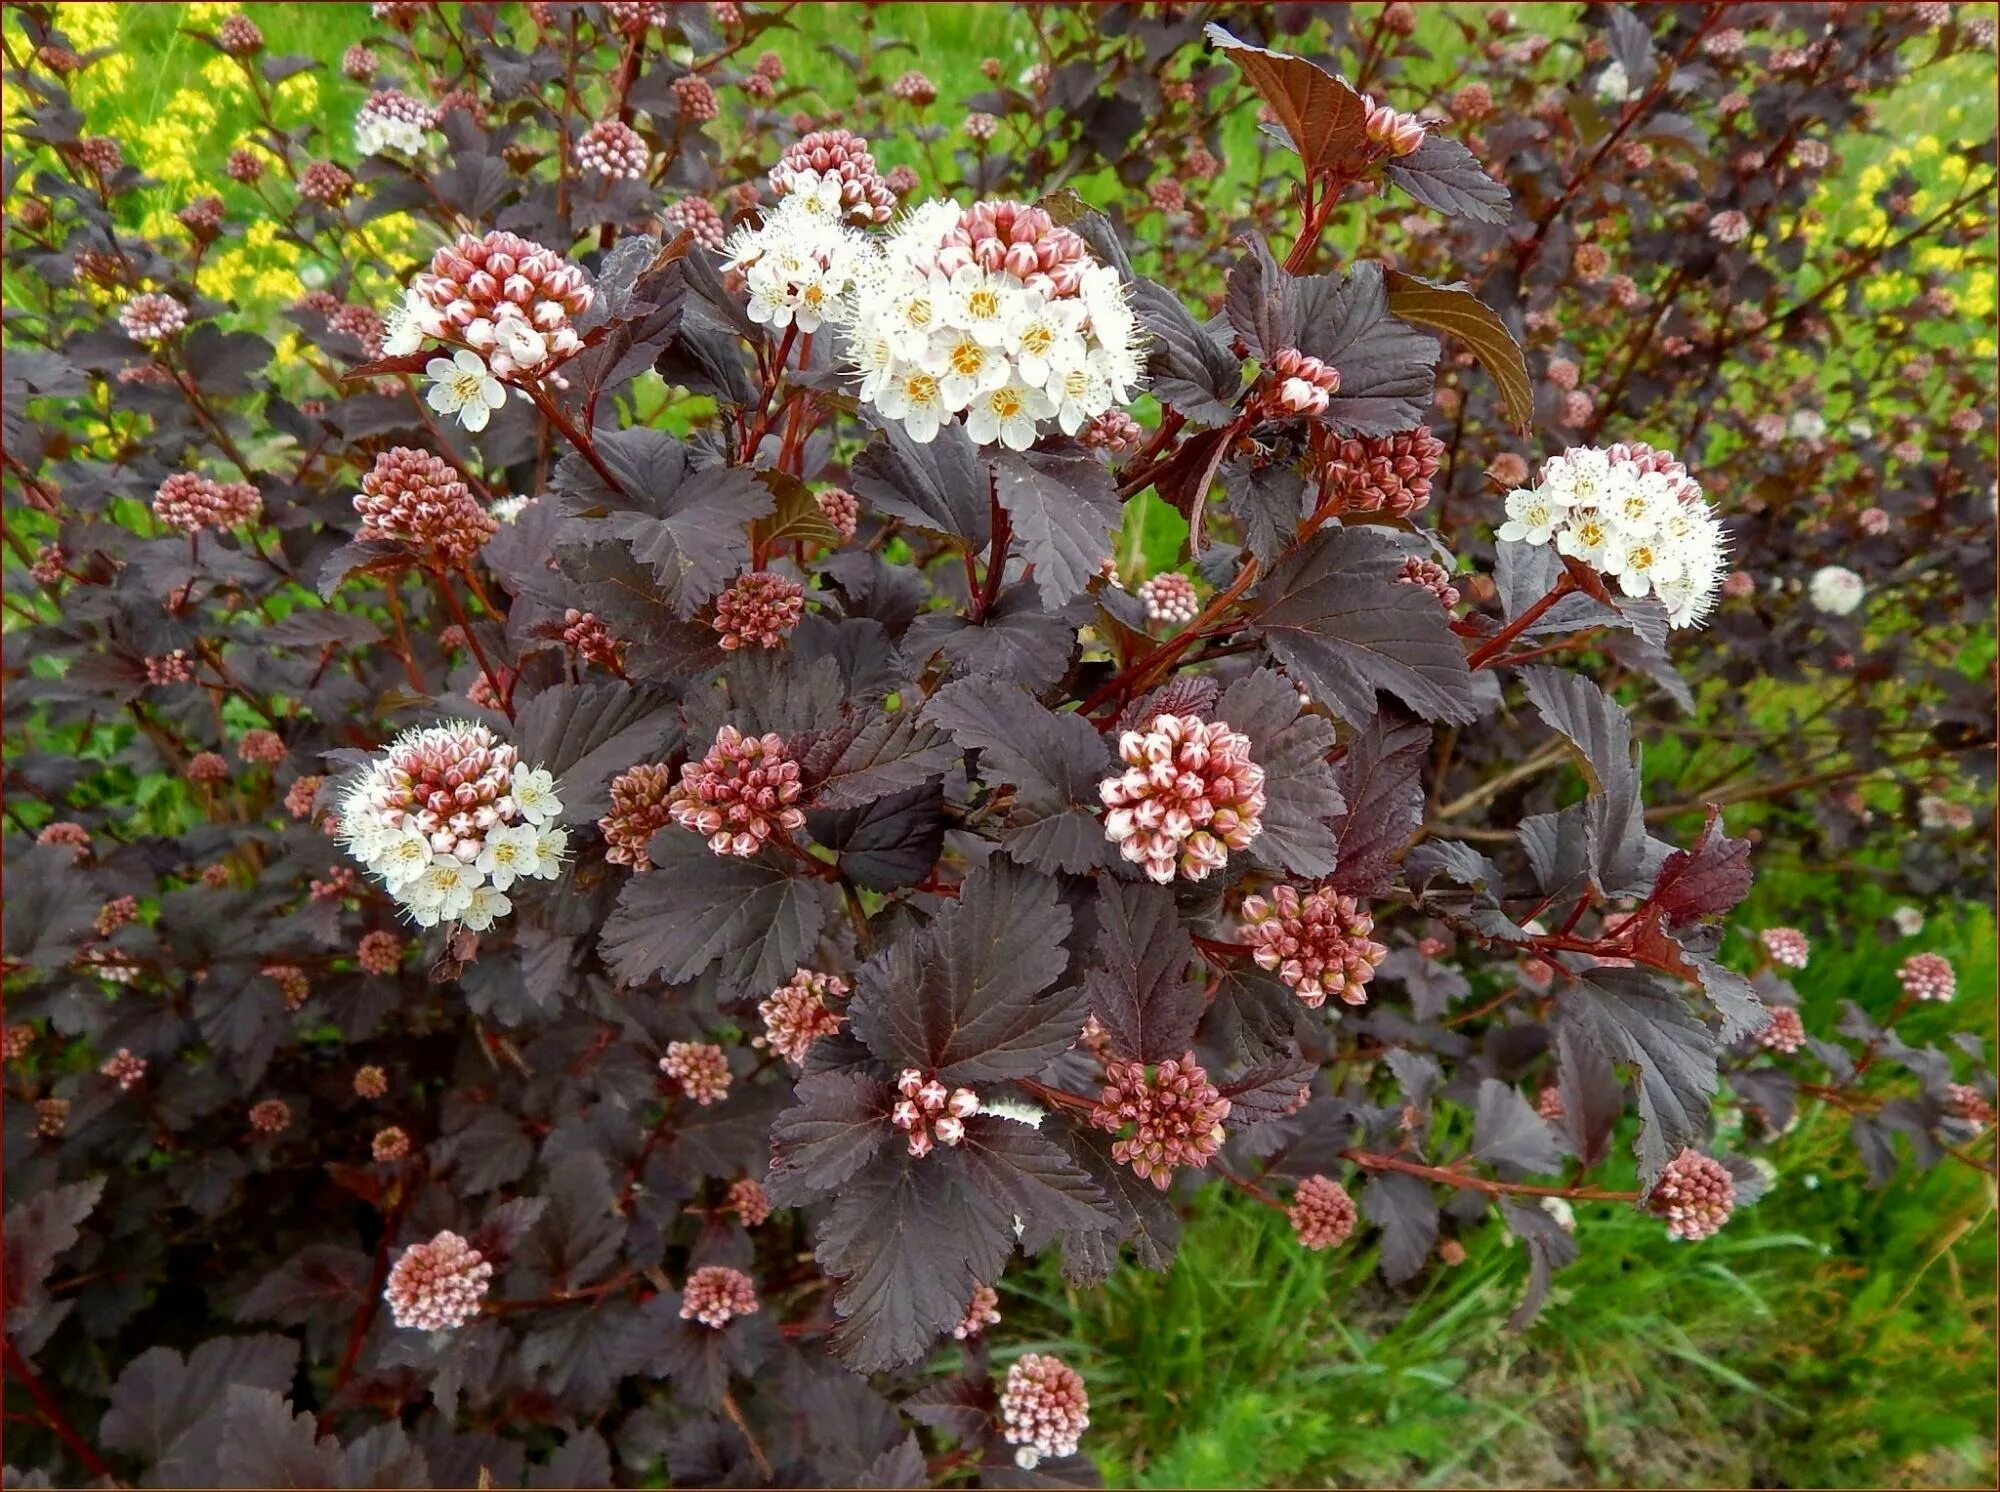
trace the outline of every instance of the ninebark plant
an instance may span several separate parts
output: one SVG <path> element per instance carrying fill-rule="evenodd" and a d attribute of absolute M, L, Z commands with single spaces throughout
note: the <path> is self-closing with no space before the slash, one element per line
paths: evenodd
<path fill-rule="evenodd" d="M 1765 1188 L 1769 1170 L 1717 1143 L 1718 1098 L 1779 1134 L 1802 1099 L 1840 1106 L 1881 1180 L 1899 1153 L 1980 1165 L 1994 1086 L 1978 1051 L 1912 1047 L 1894 1020 L 1954 992 L 1950 965 L 1914 959 L 1887 1024 L 1849 1011 L 1832 1041 L 1806 1034 L 1790 983 L 1808 945 L 1785 929 L 1746 975 L 1717 952 L 1752 872 L 1718 807 L 1676 841 L 1653 832 L 1617 664 L 1576 635 L 1634 637 L 1651 678 L 1675 677 L 1664 643 L 1717 602 L 1726 524 L 1687 465 L 1619 433 L 1487 490 L 1475 569 L 1426 521 L 1439 359 L 1475 358 L 1525 455 L 1539 395 L 1505 319 L 1465 288 L 1328 248 L 1329 227 L 1375 192 L 1451 221 L 1505 225 L 1516 208 L 1456 134 L 1368 98 L 1327 69 L 1176 14 L 1141 21 L 1142 55 L 1248 80 L 1290 162 L 1289 214 L 1240 236 L 1212 311 L 1135 268 L 1128 233 L 1074 190 L 947 205 L 809 117 L 760 132 L 754 168 L 730 172 L 711 136 L 719 89 L 775 101 L 783 66 L 744 60 L 776 16 L 727 5 L 386 6 L 358 147 L 269 128 L 247 144 L 285 228 L 326 272 L 278 344 L 199 292 L 201 259 L 228 219 L 191 203 L 185 242 L 152 243 L 118 226 L 144 164 L 83 133 L 63 81 L 85 65 L 34 5 L 8 40 L 18 143 L 35 154 L 8 235 L 8 765 L 6 1367 L 25 1395 L 16 1461 L 55 1475 L 277 1486 L 676 1483 L 1073 1484 L 1090 1479 L 1088 1366 L 1012 1347 L 1011 1272 L 1055 1268 L 1076 1286 L 1173 1260 L 1186 1196 L 1219 1182 L 1290 1214 L 1303 1248 L 1374 1247 L 1391 1289 L 1503 1226 L 1526 1245 L 1525 1326 L 1603 1207 L 1649 1207 L 1676 1237 L 1705 1239 Z M 1174 580 L 1118 573 L 1113 538 L 1139 500 L 1171 503 L 1189 530 Z M 434 231 L 416 272 L 390 276 L 357 231 L 392 212 Z M 264 90 L 299 67 L 235 24 L 206 39 Z M 907 74 L 889 96 L 921 109 L 928 82 Z"/>

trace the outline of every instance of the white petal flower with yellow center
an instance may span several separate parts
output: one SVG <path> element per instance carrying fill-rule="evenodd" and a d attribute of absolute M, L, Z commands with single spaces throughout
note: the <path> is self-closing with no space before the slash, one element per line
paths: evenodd
<path fill-rule="evenodd" d="M 433 382 L 425 401 L 439 414 L 456 417 L 466 430 L 476 432 L 485 428 L 493 411 L 503 406 L 506 400 L 506 389 L 492 374 L 478 352 L 461 348 L 450 358 L 433 358 L 426 364 L 426 374 Z"/>

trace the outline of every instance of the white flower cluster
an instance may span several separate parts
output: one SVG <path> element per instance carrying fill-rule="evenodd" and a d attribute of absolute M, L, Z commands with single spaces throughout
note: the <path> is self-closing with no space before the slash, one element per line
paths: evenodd
<path fill-rule="evenodd" d="M 740 228 L 725 244 L 726 267 L 741 274 L 749 318 L 760 324 L 812 333 L 829 324 L 842 330 L 849 358 L 860 378 L 859 398 L 902 424 L 913 440 L 928 444 L 941 426 L 960 416 L 975 442 L 1027 449 L 1051 420 L 1068 435 L 1131 398 L 1140 377 L 1142 339 L 1116 270 L 1097 263 L 1080 237 L 1027 204 L 982 201 L 969 210 L 941 200 L 917 205 L 887 235 L 871 236 L 854 227 L 839 174 L 805 169 L 785 172 L 778 204 L 756 228 Z"/>
<path fill-rule="evenodd" d="M 1816 570 L 1810 579 L 1808 587 L 1809 598 L 1816 609 L 1829 615 L 1846 616 L 1858 609 L 1866 595 L 1866 584 L 1854 571 L 1841 566 L 1829 565 Z"/>
<path fill-rule="evenodd" d="M 453 922 L 479 932 L 513 909 L 506 892 L 517 878 L 554 879 L 560 871 L 568 833 L 555 824 L 563 808 L 550 772 L 520 767 L 514 749 L 481 724 L 458 721 L 404 732 L 345 789 L 337 808 L 341 841 L 421 927 Z"/>
<path fill-rule="evenodd" d="M 911 211 L 890 235 L 857 288 L 849 321 L 849 354 L 861 377 L 860 399 L 903 425 L 911 440 L 928 444 L 940 427 L 962 413 L 967 432 L 976 443 L 1026 450 L 1050 422 L 1074 437 L 1094 418 L 1131 401 L 1141 376 L 1142 338 L 1116 270 L 1091 260 L 1079 237 L 1051 225 L 1036 234 L 1017 225 L 1005 236 L 993 233 L 990 205 L 982 202 L 969 213 L 949 202 L 933 201 Z M 1056 274 L 1039 267 L 1060 234 Z M 979 251 L 1004 245 L 1000 254 Z"/>
<path fill-rule="evenodd" d="M 373 93 L 356 114 L 355 142 L 358 152 L 364 156 L 381 154 L 391 150 L 410 155 L 420 154 L 425 146 L 427 133 L 435 124 L 435 111 L 420 101 L 392 88 Z"/>
<path fill-rule="evenodd" d="M 1536 486 L 1511 492 L 1506 499 L 1507 520 L 1498 531 L 1499 539 L 1537 545 L 1554 544 L 1558 552 L 1615 579 L 1626 596 L 1658 595 L 1674 627 L 1698 625 L 1715 604 L 1726 565 L 1727 536 L 1701 490 L 1678 461 L 1641 443 L 1603 448 L 1573 448 L 1545 463 Z"/>
<path fill-rule="evenodd" d="M 782 329 L 796 325 L 800 332 L 815 333 L 823 323 L 841 319 L 858 278 L 876 251 L 871 241 L 846 224 L 840 177 L 807 169 L 789 175 L 776 207 L 754 228 L 741 226 L 725 243 L 726 267 L 743 273 L 748 314 L 752 321 Z"/>

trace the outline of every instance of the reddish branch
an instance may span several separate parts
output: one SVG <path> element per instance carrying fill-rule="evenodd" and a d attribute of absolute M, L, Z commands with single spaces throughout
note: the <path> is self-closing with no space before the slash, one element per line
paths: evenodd
<path fill-rule="evenodd" d="M 111 1468 L 77 1430 L 9 1337 L 0 1338 L 4 1346 L 5 1374 L 20 1383 L 34 1401 L 47 1425 L 85 1466 L 94 1478 L 115 1479 Z"/>

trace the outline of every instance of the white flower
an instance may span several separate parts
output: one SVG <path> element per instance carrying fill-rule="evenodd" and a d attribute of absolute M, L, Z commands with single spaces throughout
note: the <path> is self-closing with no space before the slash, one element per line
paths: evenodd
<path fill-rule="evenodd" d="M 496 921 L 511 912 L 512 904 L 509 898 L 493 887 L 479 887 L 474 890 L 458 920 L 471 931 L 486 931 Z"/>
<path fill-rule="evenodd" d="M 1917 907 L 1905 904 L 1897 907 L 1891 914 L 1891 919 L 1900 934 L 1906 937 L 1914 937 L 1922 932 L 1925 924 L 1924 914 Z"/>
<path fill-rule="evenodd" d="M 1633 97 L 1635 91 L 1632 87 L 1626 70 L 1620 61 L 1612 60 L 1599 75 L 1595 87 L 1597 98 L 1608 103 L 1621 103 Z"/>
<path fill-rule="evenodd" d="M 541 769 L 518 770 L 513 774 L 511 793 L 515 806 L 529 823 L 538 826 L 551 821 L 561 813 L 562 805 L 556 793 L 554 779 L 550 773 Z"/>
<path fill-rule="evenodd" d="M 1826 435 L 1828 427 L 1826 421 L 1816 410 L 1802 409 L 1794 412 L 1790 418 L 1788 430 L 1792 438 L 1804 441 L 1817 441 Z"/>
<path fill-rule="evenodd" d="M 562 862 L 567 850 L 568 830 L 544 824 L 535 831 L 536 874 L 543 878 L 552 879 L 559 874 Z"/>
<path fill-rule="evenodd" d="M 493 372 L 501 374 L 538 367 L 549 355 L 547 339 L 523 318 L 509 317 L 501 320 L 496 327 L 497 352 L 492 361 Z"/>
<path fill-rule="evenodd" d="M 426 338 L 438 335 L 442 330 L 442 319 L 431 304 L 412 290 L 407 290 L 401 303 L 391 309 L 386 318 L 382 349 L 384 356 L 404 356 L 417 351 Z"/>
<path fill-rule="evenodd" d="M 1000 348 L 983 343 L 975 332 L 964 328 L 940 332 L 920 362 L 924 370 L 936 376 L 945 408 L 953 413 L 965 409 L 978 397 L 1008 382 L 1010 373 L 1009 360 Z"/>
<path fill-rule="evenodd" d="M 433 382 L 426 400 L 432 409 L 445 416 L 456 415 L 465 429 L 476 432 L 485 428 L 492 411 L 503 406 L 506 399 L 505 387 L 492 374 L 479 354 L 469 349 L 460 349 L 450 358 L 433 358 L 426 365 L 426 374 Z"/>
<path fill-rule="evenodd" d="M 475 862 L 475 868 L 487 876 L 496 891 L 505 891 L 517 877 L 533 874 L 538 865 L 537 832 L 530 823 L 511 826 L 497 826 L 487 832 L 483 849 Z"/>
<path fill-rule="evenodd" d="M 1037 432 L 1037 422 L 1056 412 L 1054 403 L 1043 390 L 1015 381 L 1011 381 L 978 396 L 967 411 L 966 429 L 969 436 L 980 445 L 993 444 L 996 440 L 1015 451 L 1025 451 L 1033 445 Z"/>
<path fill-rule="evenodd" d="M 436 922 L 457 919 L 471 903 L 478 881 L 477 872 L 460 861 L 454 854 L 434 855 L 431 865 L 416 879 L 403 888 L 403 899 L 422 924 L 428 926 Z M 423 922 L 426 913 L 434 917 L 432 922 Z"/>
<path fill-rule="evenodd" d="M 433 854 L 428 837 L 414 828 L 407 828 L 391 833 L 386 840 L 364 857 L 384 878 L 392 890 L 408 884 L 422 875 L 429 867 Z M 358 838 L 354 844 L 358 855 L 363 847 Z M 351 815 L 343 814 L 341 818 L 344 825 L 350 821 Z"/>
<path fill-rule="evenodd" d="M 878 397 L 877 405 L 885 416 L 902 421 L 910 438 L 918 444 L 930 444 L 948 413 L 939 378 L 919 367 L 910 367 L 899 372 Z"/>
<path fill-rule="evenodd" d="M 1039 291 L 1026 292 L 1006 330 L 1005 346 L 1023 383 L 1040 390 L 1060 371 L 1082 363 L 1087 352 L 1080 329 L 1086 310 L 1077 300 L 1045 301 Z"/>
<path fill-rule="evenodd" d="M 1726 535 L 1698 487 L 1678 463 L 1648 447 L 1618 445 L 1607 449 L 1575 448 L 1545 463 L 1535 488 L 1511 491 L 1506 500 L 1507 519 L 1496 531 L 1500 541 L 1554 545 L 1559 553 L 1588 565 L 1616 581 L 1626 596 L 1657 595 L 1674 627 L 1696 625 L 1714 605 L 1726 565 Z"/>
<path fill-rule="evenodd" d="M 1829 565 L 1819 568 L 1809 580 L 1808 595 L 1814 607 L 1824 613 L 1836 616 L 1848 616 L 1860 606 L 1865 596 L 1866 588 L 1860 576 L 1845 567 Z"/>
<path fill-rule="evenodd" d="M 948 283 L 952 319 L 956 325 L 970 331 L 985 347 L 1000 348 L 1004 346 L 1008 324 L 1022 292 L 1008 283 L 1012 276 L 993 275 L 975 265 L 967 265 L 955 272 Z"/>
<path fill-rule="evenodd" d="M 534 500 L 516 495 L 508 495 L 494 500 L 489 506 L 489 512 L 499 523 L 513 523 Z"/>

